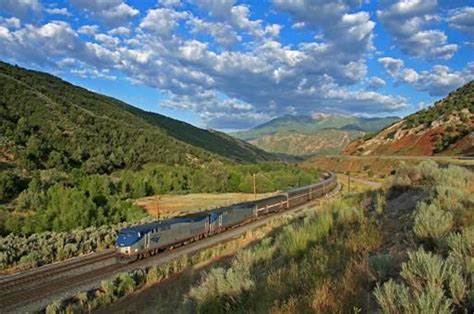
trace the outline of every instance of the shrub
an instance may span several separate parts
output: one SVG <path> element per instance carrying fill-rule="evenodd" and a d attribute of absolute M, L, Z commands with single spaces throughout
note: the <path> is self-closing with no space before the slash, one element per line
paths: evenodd
<path fill-rule="evenodd" d="M 323 212 L 325 213 L 312 217 L 308 217 L 303 224 L 298 224 L 286 226 L 283 231 L 278 240 L 278 245 L 285 256 L 294 256 L 304 251 L 310 243 L 319 240 L 328 235 L 333 225 L 333 220 L 332 215 L 328 212 Z"/>
<path fill-rule="evenodd" d="M 131 293 L 135 290 L 136 284 L 135 280 L 132 277 L 129 273 L 122 273 L 118 275 L 116 281 L 118 282 L 115 284 L 116 288 L 116 296 L 120 298 L 121 297 L 125 296 Z"/>
<path fill-rule="evenodd" d="M 409 289 L 405 285 L 396 283 L 391 279 L 382 286 L 378 285 L 377 286 L 374 291 L 374 294 L 379 305 L 384 313 L 397 314 L 397 313 L 410 312 L 407 310 L 411 307 L 410 303 Z"/>
<path fill-rule="evenodd" d="M 414 216 L 414 225 L 413 229 L 417 237 L 424 240 L 435 240 L 448 233 L 452 229 L 453 223 L 453 218 L 451 213 L 442 210 L 437 207 L 436 204 L 431 204 L 429 205 L 423 202 L 417 206 L 417 209 Z"/>
<path fill-rule="evenodd" d="M 383 214 L 384 211 L 386 206 L 386 197 L 383 192 L 380 192 L 380 191 L 376 193 L 375 198 L 375 209 L 376 213 L 380 215 Z"/>
<path fill-rule="evenodd" d="M 55 314 L 60 313 L 61 305 L 61 301 L 55 300 L 57 301 L 55 301 L 47 306 L 45 311 L 46 313 L 47 314 Z"/>
<path fill-rule="evenodd" d="M 407 262 L 402 264 L 402 268 L 401 275 L 409 285 L 419 292 L 423 291 L 425 287 L 431 286 L 443 288 L 443 282 L 447 279 L 449 270 L 442 258 L 429 252 L 427 252 L 423 249 L 419 249 L 418 251 L 408 253 L 409 259 Z"/>
<path fill-rule="evenodd" d="M 428 313 L 447 314 L 452 312 L 450 308 L 451 304 L 452 304 L 451 300 L 445 297 L 443 290 L 441 287 L 429 285 L 420 294 L 416 294 L 412 297 L 413 301 L 412 305 L 415 309 L 414 313 Z"/>
<path fill-rule="evenodd" d="M 443 243 L 450 249 L 450 253 L 457 258 L 467 257 L 474 256 L 474 227 L 465 229 L 459 233 L 452 233 L 443 239 Z"/>
<path fill-rule="evenodd" d="M 247 269 L 240 268 L 240 271 L 230 268 L 226 270 L 222 268 L 215 268 L 205 274 L 199 285 L 192 288 L 189 293 L 190 298 L 194 301 L 198 312 L 205 312 L 205 308 L 208 307 L 216 309 L 220 304 L 219 300 L 225 298 L 227 302 L 235 305 L 239 296 L 242 292 L 250 290 L 254 286 L 254 282 L 251 280 L 249 270 Z"/>
<path fill-rule="evenodd" d="M 451 264 L 450 271 L 448 274 L 448 278 L 447 283 L 448 283 L 448 287 L 451 297 L 456 305 L 460 306 L 464 298 L 467 290 L 466 284 L 462 275 L 462 269 L 458 266 L 454 264 Z"/>
<path fill-rule="evenodd" d="M 399 268 L 399 264 L 398 259 L 393 256 L 389 254 L 380 254 L 370 257 L 369 262 L 370 267 L 376 272 L 378 280 L 384 282 L 389 278 L 397 273 Z"/>

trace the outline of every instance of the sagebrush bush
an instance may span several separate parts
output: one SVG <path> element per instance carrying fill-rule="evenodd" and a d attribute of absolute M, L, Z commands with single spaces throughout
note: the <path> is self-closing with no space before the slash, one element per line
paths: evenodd
<path fill-rule="evenodd" d="M 189 297 L 193 300 L 198 312 L 205 311 L 205 307 L 209 306 L 212 308 L 219 307 L 215 304 L 220 302 L 223 297 L 229 302 L 238 302 L 238 298 L 241 293 L 245 291 L 249 291 L 254 285 L 254 283 L 250 276 L 249 270 L 241 267 L 239 269 L 229 268 L 226 270 L 222 268 L 215 268 L 205 274 L 200 284 L 192 288 L 189 293 Z"/>
<path fill-rule="evenodd" d="M 459 190 L 464 190 L 467 185 L 473 180 L 473 176 L 472 172 L 468 171 L 462 167 L 450 165 L 448 168 L 440 168 L 435 172 L 433 177 L 435 181 L 434 185 L 443 185 L 458 189 Z"/>
<path fill-rule="evenodd" d="M 402 268 L 401 275 L 409 285 L 417 291 L 422 291 L 426 286 L 442 287 L 444 282 L 447 278 L 450 269 L 440 256 L 427 252 L 423 249 L 419 249 L 418 251 L 408 253 L 409 259 L 407 262 L 402 264 Z"/>
<path fill-rule="evenodd" d="M 414 225 L 413 229 L 416 235 L 419 239 L 426 240 L 430 239 L 432 240 L 436 240 L 450 232 L 453 226 L 453 217 L 451 213 L 442 210 L 435 204 L 429 204 L 429 205 L 422 201 L 417 207 L 414 217 Z"/>
<path fill-rule="evenodd" d="M 462 268 L 454 264 L 450 264 L 450 270 L 448 274 L 447 285 L 448 285 L 449 293 L 454 303 L 459 306 L 463 301 L 466 294 L 467 288 L 465 281 L 462 274 Z"/>
<path fill-rule="evenodd" d="M 439 170 L 438 164 L 435 161 L 431 160 L 426 160 L 415 166 L 411 173 L 415 176 L 419 176 L 422 181 L 429 184 L 433 182 Z"/>
<path fill-rule="evenodd" d="M 472 227 L 465 229 L 458 233 L 452 233 L 445 237 L 443 242 L 449 249 L 451 253 L 458 258 L 466 256 L 466 257 L 470 257 L 474 256 L 474 225 Z"/>
<path fill-rule="evenodd" d="M 289 257 L 297 255 L 305 250 L 311 242 L 314 242 L 328 235 L 333 226 L 334 222 L 331 213 L 325 211 L 321 214 L 313 217 L 304 221 L 303 224 L 297 224 L 286 226 L 283 231 L 279 236 L 278 243 L 283 255 Z"/>
<path fill-rule="evenodd" d="M 393 256 L 389 254 L 379 254 L 373 256 L 369 258 L 369 265 L 375 272 L 379 281 L 384 282 L 390 277 L 396 274 L 399 268 L 399 264 L 398 259 Z"/>
<path fill-rule="evenodd" d="M 446 298 L 444 291 L 441 287 L 432 285 L 428 285 L 420 294 L 414 293 L 412 297 L 412 301 L 413 313 L 428 313 L 447 314 L 452 312 L 451 307 L 450 309 L 452 303 L 450 299 Z"/>
<path fill-rule="evenodd" d="M 391 278 L 390 280 L 382 285 L 383 286 L 377 285 L 374 291 L 374 294 L 378 303 L 380 307 L 384 313 L 395 314 L 407 312 L 410 307 L 411 302 L 409 293 L 409 289 L 404 285 L 395 283 Z"/>

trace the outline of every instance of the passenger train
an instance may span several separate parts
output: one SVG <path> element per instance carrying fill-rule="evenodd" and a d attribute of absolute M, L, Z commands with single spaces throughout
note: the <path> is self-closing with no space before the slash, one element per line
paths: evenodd
<path fill-rule="evenodd" d="M 280 211 L 290 209 L 322 196 L 333 190 L 337 184 L 336 175 L 332 173 L 320 182 L 308 186 L 292 189 L 278 195 L 258 200 L 246 202 L 187 215 L 123 229 L 119 232 L 116 242 L 116 249 L 119 259 L 123 261 L 131 261 L 159 253 L 165 249 L 181 245 L 222 232 L 229 228 L 241 225 L 254 220 L 261 216 Z"/>

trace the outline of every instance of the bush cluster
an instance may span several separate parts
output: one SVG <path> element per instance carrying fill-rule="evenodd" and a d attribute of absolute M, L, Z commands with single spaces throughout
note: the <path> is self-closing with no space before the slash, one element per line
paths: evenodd
<path fill-rule="evenodd" d="M 366 265 L 367 252 L 378 246 L 379 242 L 376 235 L 379 231 L 376 226 L 361 217 L 363 210 L 353 210 L 359 205 L 360 199 L 347 199 L 325 207 L 321 213 L 310 215 L 285 227 L 273 237 L 267 239 L 237 255 L 227 268 L 221 267 L 203 274 L 201 280 L 190 289 L 187 298 L 197 313 L 220 312 L 339 312 L 352 311 L 355 307 L 362 308 L 366 306 L 362 287 L 368 283 L 368 269 Z"/>
<path fill-rule="evenodd" d="M 402 264 L 400 275 L 401 280 L 390 279 L 376 288 L 374 294 L 383 312 L 388 313 L 450 313 L 454 311 L 471 312 L 474 308 L 474 284 L 472 280 L 474 251 L 474 201 L 470 193 L 466 189 L 473 181 L 473 174 L 459 167 L 450 166 L 446 168 L 440 168 L 435 162 L 423 162 L 417 166 L 403 169 L 398 174 L 409 179 L 412 186 L 422 186 L 429 197 L 423 201 L 419 202 L 413 216 L 413 242 L 418 248 L 408 253 L 408 260 Z M 387 276 L 382 276 L 382 281 L 387 280 Z"/>
<path fill-rule="evenodd" d="M 13 234 L 0 238 L 0 269 L 16 266 L 17 268 L 24 269 L 39 266 L 94 252 L 113 247 L 119 230 L 123 228 L 131 225 L 131 223 L 121 223 L 119 224 L 96 227 L 90 227 L 83 229 L 78 229 L 68 232 L 46 232 L 35 234 L 28 236 L 18 236 Z M 150 219 L 142 219 L 142 224 Z"/>

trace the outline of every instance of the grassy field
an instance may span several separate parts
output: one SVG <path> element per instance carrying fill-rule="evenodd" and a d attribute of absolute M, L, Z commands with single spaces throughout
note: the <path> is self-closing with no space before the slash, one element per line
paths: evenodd
<path fill-rule="evenodd" d="M 141 198 L 135 201 L 135 204 L 145 209 L 151 216 L 163 218 L 171 217 L 193 212 L 229 205 L 246 201 L 254 200 L 255 198 L 254 194 L 248 193 L 215 193 L 211 194 L 207 193 L 193 193 L 195 194 L 177 195 L 163 195 Z M 263 193 L 256 195 L 256 199 L 260 199 L 271 196 L 277 193 Z"/>

